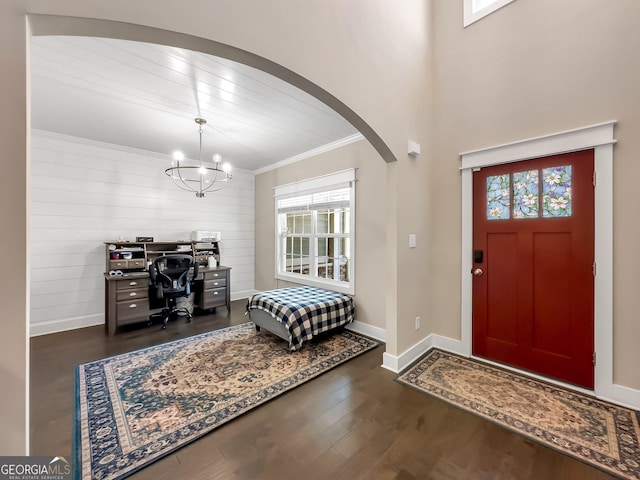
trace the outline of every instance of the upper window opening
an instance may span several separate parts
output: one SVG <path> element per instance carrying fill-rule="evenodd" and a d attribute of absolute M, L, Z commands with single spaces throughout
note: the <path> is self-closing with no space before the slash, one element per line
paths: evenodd
<path fill-rule="evenodd" d="M 515 0 L 464 0 L 464 27 L 465 27 L 486 16 L 504 6 Z"/>

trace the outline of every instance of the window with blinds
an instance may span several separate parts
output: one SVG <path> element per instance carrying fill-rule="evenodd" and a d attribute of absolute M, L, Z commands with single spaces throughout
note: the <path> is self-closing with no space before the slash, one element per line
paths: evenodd
<path fill-rule="evenodd" d="M 355 169 L 281 186 L 276 188 L 276 243 L 277 247 L 276 270 L 277 278 L 305 284 L 320 286 L 347 293 L 354 293 L 354 259 L 353 242 L 355 219 Z"/>

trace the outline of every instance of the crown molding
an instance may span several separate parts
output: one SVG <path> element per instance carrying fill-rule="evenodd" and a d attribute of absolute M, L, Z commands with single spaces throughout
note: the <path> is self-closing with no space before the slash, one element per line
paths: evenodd
<path fill-rule="evenodd" d="M 289 165 L 305 159 L 310 158 L 329 151 L 340 148 L 347 145 L 364 139 L 364 136 L 360 133 L 355 134 L 333 142 L 285 159 L 264 167 L 254 170 L 253 173 L 257 175 Z"/>

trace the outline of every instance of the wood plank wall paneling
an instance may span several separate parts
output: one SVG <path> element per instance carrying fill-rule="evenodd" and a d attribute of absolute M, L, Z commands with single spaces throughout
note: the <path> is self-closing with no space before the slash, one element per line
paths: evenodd
<path fill-rule="evenodd" d="M 128 240 L 135 240 L 135 236 L 152 236 L 157 240 L 188 240 L 193 230 L 221 231 L 221 255 L 223 264 L 231 267 L 231 298 L 239 298 L 254 290 L 254 175 L 249 171 L 233 170 L 233 180 L 221 191 L 209 194 L 203 199 L 196 198 L 194 194 L 179 190 L 164 173 L 170 158 L 159 155 L 35 130 L 32 135 L 30 190 L 30 294 L 31 334 L 36 335 L 104 323 L 104 291 L 105 247 L 102 242 L 116 239 L 121 235 Z"/>

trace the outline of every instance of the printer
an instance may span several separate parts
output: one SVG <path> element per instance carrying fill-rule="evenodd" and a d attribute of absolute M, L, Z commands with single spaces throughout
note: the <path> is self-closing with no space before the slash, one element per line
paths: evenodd
<path fill-rule="evenodd" d="M 221 233 L 212 231 L 193 231 L 191 234 L 191 240 L 195 242 L 217 242 L 221 240 Z"/>

